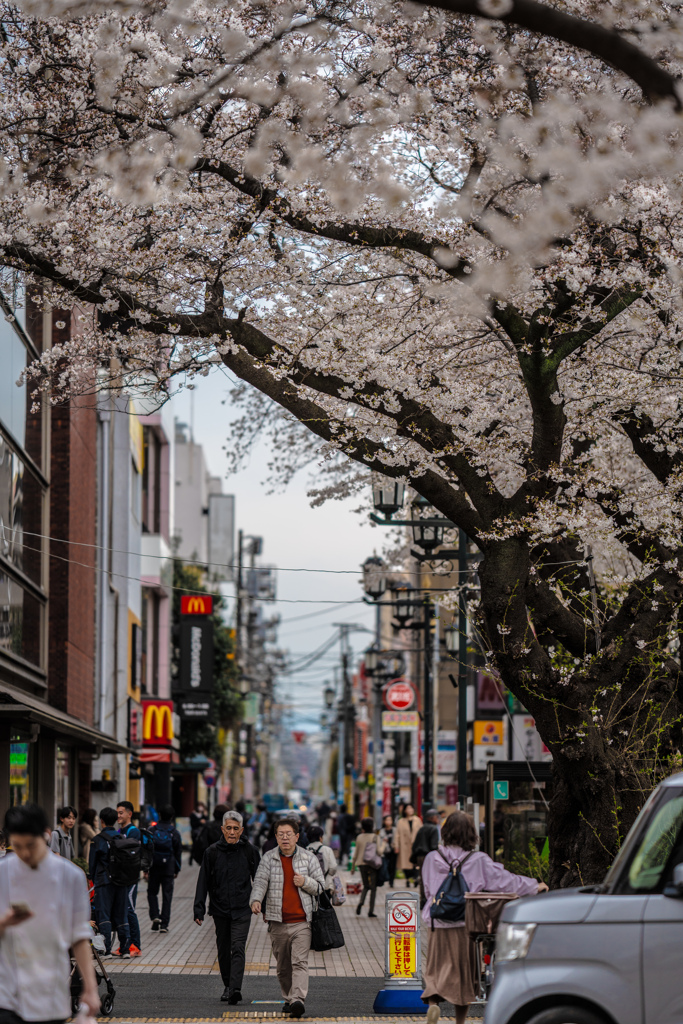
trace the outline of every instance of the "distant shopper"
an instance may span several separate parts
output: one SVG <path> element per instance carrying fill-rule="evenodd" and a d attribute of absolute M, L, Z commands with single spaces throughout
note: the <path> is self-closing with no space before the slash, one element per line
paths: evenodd
<path fill-rule="evenodd" d="M 193 840 L 198 835 L 201 829 L 208 821 L 208 811 L 206 805 L 201 801 L 197 803 L 196 809 L 191 812 L 190 817 L 190 825 L 191 833 Z"/>
<path fill-rule="evenodd" d="M 99 833 L 98 816 L 97 811 L 92 808 L 88 808 L 83 814 L 81 822 L 78 831 L 81 857 L 88 862 L 90 853 L 91 844 L 95 837 Z"/>
<path fill-rule="evenodd" d="M 383 840 L 375 830 L 373 818 L 364 818 L 361 823 L 362 832 L 357 839 L 352 868 L 358 867 L 363 883 L 363 888 L 359 904 L 356 909 L 357 916 L 361 914 L 366 895 L 370 893 L 368 917 L 373 918 L 377 916 L 374 912 L 375 906 L 378 874 L 381 867 L 382 857 L 384 850 Z"/>
<path fill-rule="evenodd" d="M 45 838 L 47 818 L 43 809 L 32 804 L 24 804 L 7 810 L 5 825 L 15 855 L 4 859 L 0 867 L 0 1020 L 5 1024 L 45 1021 L 62 1021 L 71 1016 L 69 949 L 71 949 L 82 980 L 81 1001 L 93 1016 L 99 1014 L 100 1004 L 90 945 L 90 907 L 85 874 L 67 858 L 50 856 Z"/>
<path fill-rule="evenodd" d="M 347 804 L 341 804 L 337 820 L 337 829 L 340 839 L 340 863 L 344 864 L 349 856 L 351 844 L 356 838 L 356 826 L 357 820 L 355 815 L 348 812 Z"/>
<path fill-rule="evenodd" d="M 324 882 L 325 888 L 328 892 L 332 892 L 334 888 L 333 878 L 337 871 L 338 867 L 336 858 L 334 853 L 330 847 L 323 845 L 323 838 L 324 834 L 322 826 L 317 825 L 313 825 L 308 827 L 308 833 L 309 843 L 307 849 L 317 857 L 324 877 Z"/>
<path fill-rule="evenodd" d="M 245 949 L 251 920 L 250 893 L 260 858 L 258 850 L 244 837 L 243 818 L 237 811 L 225 811 L 221 839 L 210 846 L 204 855 L 197 883 L 194 906 L 194 918 L 197 925 L 202 925 L 206 910 L 206 896 L 209 895 L 209 915 L 214 918 L 219 966 L 224 986 L 221 1000 L 236 1006 L 242 999 L 241 990 L 245 966 Z"/>
<path fill-rule="evenodd" d="M 423 867 L 423 879 L 426 903 L 422 911 L 422 920 L 434 928 L 430 932 L 427 960 L 423 974 L 424 990 L 421 997 L 429 1006 L 427 1016 L 428 1024 L 436 1024 L 440 1016 L 439 1003 L 447 1000 L 455 1005 L 456 1024 L 465 1024 L 469 1004 L 476 998 L 476 961 L 474 944 L 469 938 L 463 921 L 458 922 L 431 918 L 430 910 L 432 902 L 455 864 L 459 864 L 464 879 L 470 892 L 501 892 L 529 895 L 548 890 L 546 885 L 528 877 L 513 874 L 482 852 L 477 851 L 478 838 L 473 819 L 462 811 L 456 811 L 448 817 L 442 828 L 440 848 L 426 856 Z"/>
<path fill-rule="evenodd" d="M 127 915 L 130 937 L 130 943 L 129 950 L 131 957 L 137 957 L 141 955 L 141 937 L 139 921 L 136 911 L 136 904 L 139 880 L 127 887 Z M 117 803 L 117 821 L 120 834 L 141 841 L 141 834 L 139 829 L 133 824 L 132 819 L 134 811 L 134 806 L 131 801 L 124 800 Z"/>
<path fill-rule="evenodd" d="M 379 834 L 385 845 L 383 857 L 384 869 L 390 888 L 394 887 L 397 857 L 394 847 L 395 839 L 395 831 L 393 815 L 384 815 L 383 822 Z"/>
<path fill-rule="evenodd" d="M 411 860 L 418 876 L 420 888 L 420 903 L 423 908 L 426 899 L 422 883 L 421 870 L 427 854 L 438 848 L 440 836 L 439 824 L 441 817 L 436 809 L 429 809 L 425 815 L 425 822 L 416 833 L 411 852 Z"/>
<path fill-rule="evenodd" d="M 148 897 L 149 913 L 153 931 L 168 932 L 169 928 L 175 878 L 181 869 L 182 859 L 182 842 L 180 834 L 174 826 L 175 812 L 172 804 L 161 807 L 160 820 L 153 830 L 154 844 L 154 855 L 153 864 L 148 875 Z M 158 898 L 160 888 L 162 893 L 162 903 L 160 912 Z"/>
<path fill-rule="evenodd" d="M 72 833 L 77 817 L 77 812 L 75 808 L 70 805 L 66 805 L 57 809 L 57 818 L 58 824 L 57 828 L 53 830 L 50 842 L 50 849 L 55 853 L 69 860 L 73 860 L 74 856 L 74 848 L 73 844 Z"/>
<path fill-rule="evenodd" d="M 410 888 L 410 881 L 412 878 L 417 888 L 416 870 L 413 865 L 411 859 L 413 843 L 422 824 L 422 820 L 416 815 L 412 804 L 405 804 L 402 816 L 397 823 L 395 836 L 394 847 L 397 857 L 397 870 L 403 871 L 406 882 L 406 888 Z"/>
<path fill-rule="evenodd" d="M 311 921 L 314 907 L 313 898 L 325 884 L 317 856 L 297 845 L 300 827 L 299 821 L 293 817 L 284 817 L 275 824 L 277 848 L 264 854 L 255 876 L 250 898 L 252 912 L 257 915 L 263 911 L 268 925 L 278 977 L 284 1001 L 283 1011 L 299 1019 L 305 1013 L 305 1001 L 308 990 L 308 962 L 311 940 Z"/>
<path fill-rule="evenodd" d="M 219 841 L 222 835 L 222 824 L 225 813 L 230 809 L 228 804 L 223 803 L 215 805 L 212 821 L 206 821 L 199 831 L 196 837 L 193 836 L 190 859 L 190 863 L 194 862 L 201 866 L 204 854 L 209 846 Z"/>
<path fill-rule="evenodd" d="M 130 935 L 127 916 L 127 897 L 128 885 L 118 883 L 111 878 L 120 879 L 118 869 L 116 840 L 118 833 L 115 827 L 117 823 L 117 813 L 114 808 L 106 807 L 99 812 L 103 830 L 92 841 L 90 853 L 89 872 L 94 885 L 94 905 L 95 917 L 99 930 L 104 938 L 106 955 L 112 955 L 112 931 L 116 930 L 119 940 L 119 955 L 125 958 L 129 957 Z"/>

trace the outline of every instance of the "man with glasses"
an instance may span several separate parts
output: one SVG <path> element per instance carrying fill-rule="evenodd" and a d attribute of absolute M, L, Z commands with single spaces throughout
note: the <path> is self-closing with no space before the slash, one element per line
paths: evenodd
<path fill-rule="evenodd" d="M 220 1000 L 235 1005 L 242 1000 L 241 988 L 245 967 L 245 950 L 251 918 L 250 901 L 251 886 L 259 863 L 259 852 L 243 836 L 243 817 L 238 812 L 229 810 L 223 814 L 222 837 L 208 848 L 204 854 L 197 883 L 194 906 L 194 918 L 197 925 L 202 925 L 205 914 L 207 891 L 209 896 L 209 914 L 214 918 L 219 966 L 225 990 Z"/>
<path fill-rule="evenodd" d="M 317 856 L 297 845 L 301 826 L 295 817 L 285 817 L 274 826 L 277 847 L 265 853 L 256 873 L 250 897 L 251 909 L 254 914 L 264 913 L 271 939 L 273 953 L 277 966 L 277 974 L 284 1001 L 283 1011 L 298 1019 L 305 1013 L 305 1000 L 308 989 L 308 962 L 311 940 L 311 922 L 314 906 L 314 896 L 324 888 L 324 879 Z"/>

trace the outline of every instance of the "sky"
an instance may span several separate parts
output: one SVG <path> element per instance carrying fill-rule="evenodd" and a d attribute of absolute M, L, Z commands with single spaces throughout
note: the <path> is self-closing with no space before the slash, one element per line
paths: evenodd
<path fill-rule="evenodd" d="M 228 477 L 225 448 L 231 416 L 229 401 L 230 382 L 219 370 L 204 378 L 195 378 L 194 401 L 186 390 L 173 397 L 171 404 L 175 418 L 192 426 L 195 442 L 202 445 L 210 473 L 223 479 L 223 493 L 235 494 L 236 530 L 263 537 L 261 564 L 277 566 L 277 602 L 264 608 L 264 616 L 281 615 L 277 646 L 289 650 L 294 665 L 332 639 L 335 623 L 354 623 L 372 629 L 375 609 L 359 600 L 362 596 L 360 568 L 365 559 L 381 548 L 382 536 L 366 517 L 351 510 L 358 506 L 358 497 L 343 501 L 330 501 L 313 510 L 306 493 L 313 467 L 301 472 L 285 489 L 269 494 L 266 485 L 268 453 L 263 441 L 258 441 L 248 465 Z M 323 705 L 321 692 L 328 680 L 334 685 L 334 667 L 340 664 L 339 641 L 308 669 L 280 679 L 277 690 L 280 698 L 291 696 L 294 707 L 294 727 L 316 732 Z M 371 632 L 351 632 L 351 645 L 357 655 L 373 641 Z M 292 568 L 338 570 L 334 573 L 284 571 Z"/>

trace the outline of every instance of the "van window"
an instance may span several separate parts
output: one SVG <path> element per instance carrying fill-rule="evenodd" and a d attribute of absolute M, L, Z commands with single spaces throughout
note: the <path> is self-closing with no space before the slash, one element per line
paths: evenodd
<path fill-rule="evenodd" d="M 683 825 L 683 795 L 675 795 L 656 810 L 631 863 L 628 876 L 629 888 L 634 892 L 652 892 L 657 891 L 673 852 L 677 848 Z"/>

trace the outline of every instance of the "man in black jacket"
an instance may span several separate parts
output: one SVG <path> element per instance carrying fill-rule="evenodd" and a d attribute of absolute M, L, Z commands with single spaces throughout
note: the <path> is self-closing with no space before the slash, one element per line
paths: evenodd
<path fill-rule="evenodd" d="M 221 839 L 205 851 L 197 883 L 194 907 L 194 918 L 197 925 L 201 925 L 205 916 L 207 891 L 209 896 L 209 914 L 214 918 L 219 966 L 225 988 L 220 1000 L 234 1005 L 242 1001 L 241 988 L 245 965 L 245 950 L 251 918 L 249 900 L 252 883 L 260 858 L 257 849 L 243 837 L 243 816 L 235 811 L 227 811 L 223 818 Z"/>
<path fill-rule="evenodd" d="M 432 808 L 425 813 L 425 821 L 416 834 L 411 851 L 411 860 L 418 870 L 420 882 L 420 906 L 424 907 L 426 900 L 422 878 L 422 866 L 427 855 L 438 848 L 440 837 L 439 823 L 442 817 L 436 809 Z"/>

